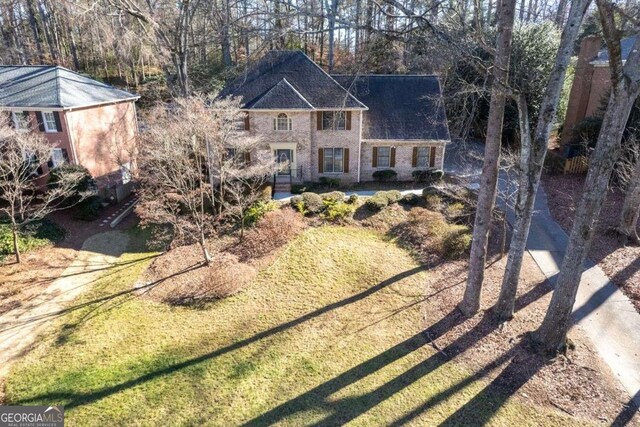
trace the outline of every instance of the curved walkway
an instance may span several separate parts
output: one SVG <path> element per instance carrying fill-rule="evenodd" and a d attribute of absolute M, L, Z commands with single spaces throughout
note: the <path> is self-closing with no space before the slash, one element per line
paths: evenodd
<path fill-rule="evenodd" d="M 63 272 L 58 279 L 54 281 L 36 298 L 25 305 L 0 315 L 0 376 L 4 376 L 7 372 L 11 362 L 22 355 L 35 340 L 37 336 L 51 319 L 64 312 L 65 305 L 86 290 L 88 286 L 102 275 L 106 269 L 110 268 L 122 253 L 126 250 L 129 238 L 126 233 L 118 231 L 113 231 L 93 235 L 86 240 L 76 258 Z"/>

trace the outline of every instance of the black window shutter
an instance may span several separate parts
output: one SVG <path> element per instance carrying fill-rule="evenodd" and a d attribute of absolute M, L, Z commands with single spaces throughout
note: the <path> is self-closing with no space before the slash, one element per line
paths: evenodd
<path fill-rule="evenodd" d="M 43 118 L 42 112 L 38 111 L 35 112 L 35 113 L 38 126 L 40 132 L 45 132 L 45 128 Z"/>
<path fill-rule="evenodd" d="M 55 111 L 53 113 L 56 125 L 56 130 L 57 132 L 61 132 L 62 130 L 61 121 L 60 119 L 59 112 Z"/>
<path fill-rule="evenodd" d="M 68 153 L 66 149 L 62 149 L 62 154 L 65 161 L 66 162 L 68 163 L 69 162 L 69 158 Z"/>

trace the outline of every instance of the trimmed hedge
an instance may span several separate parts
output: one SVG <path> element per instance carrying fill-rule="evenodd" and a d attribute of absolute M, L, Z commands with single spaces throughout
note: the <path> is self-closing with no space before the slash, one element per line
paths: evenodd
<path fill-rule="evenodd" d="M 412 172 L 412 176 L 415 182 L 431 184 L 441 181 L 444 176 L 444 171 L 440 170 L 416 170 Z"/>
<path fill-rule="evenodd" d="M 374 172 L 373 172 L 372 176 L 374 180 L 383 182 L 395 180 L 397 177 L 397 173 L 395 170 L 389 169 L 385 169 L 381 170 L 378 170 Z"/>

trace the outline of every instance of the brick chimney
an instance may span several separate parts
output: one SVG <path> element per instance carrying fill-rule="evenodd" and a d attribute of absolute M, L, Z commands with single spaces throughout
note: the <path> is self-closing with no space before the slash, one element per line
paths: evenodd
<path fill-rule="evenodd" d="M 575 70 L 575 77 L 571 89 L 561 139 L 562 145 L 566 144 L 571 137 L 573 129 L 585 117 L 589 103 L 592 86 L 592 82 L 594 67 L 590 63 L 596 56 L 601 47 L 602 41 L 599 36 L 589 36 L 582 40 Z"/>

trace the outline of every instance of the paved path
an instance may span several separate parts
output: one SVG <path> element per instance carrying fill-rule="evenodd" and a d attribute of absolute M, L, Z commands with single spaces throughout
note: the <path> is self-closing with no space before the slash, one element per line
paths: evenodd
<path fill-rule="evenodd" d="M 62 313 L 69 302 L 73 300 L 84 291 L 109 268 L 126 249 L 128 241 L 128 234 L 118 231 L 112 231 L 92 236 L 85 241 L 76 259 L 62 273 L 59 278 L 54 281 L 36 298 L 28 304 L 0 315 L 0 376 L 6 375 L 11 362 L 21 356 L 35 340 L 37 336 L 48 323 Z"/>
<path fill-rule="evenodd" d="M 640 315 L 629 300 L 598 266 L 588 260 L 582 277 L 573 311 L 575 321 L 592 341 L 596 350 L 640 408 Z M 555 222 L 550 213 L 546 193 L 541 185 L 536 198 L 535 209 L 527 244 L 527 249 L 546 277 L 554 284 L 568 244 L 568 236 L 560 226 Z M 482 151 L 482 147 L 477 144 L 470 143 L 465 145 L 457 143 L 446 153 L 445 164 L 446 172 L 465 177 L 471 183 L 477 182 L 481 169 L 481 161 L 474 161 Z M 510 221 L 514 220 L 514 213 L 508 203 L 507 210 Z M 502 173 L 498 184 L 503 188 L 507 178 Z"/>

